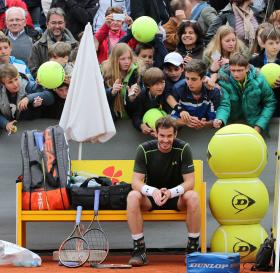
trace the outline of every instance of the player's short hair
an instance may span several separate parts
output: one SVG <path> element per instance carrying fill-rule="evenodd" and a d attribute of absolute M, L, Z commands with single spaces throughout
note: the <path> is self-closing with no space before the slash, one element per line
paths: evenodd
<path fill-rule="evenodd" d="M 156 123 L 155 128 L 157 133 L 161 127 L 162 128 L 167 129 L 172 128 L 174 129 L 174 133 L 178 132 L 177 131 L 176 121 L 172 118 L 170 116 L 166 116 L 161 118 L 156 121 Z"/>

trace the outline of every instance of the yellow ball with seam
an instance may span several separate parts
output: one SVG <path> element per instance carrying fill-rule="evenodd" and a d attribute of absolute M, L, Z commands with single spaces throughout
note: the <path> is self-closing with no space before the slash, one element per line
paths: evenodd
<path fill-rule="evenodd" d="M 267 163 L 267 147 L 265 142 L 261 135 L 256 130 L 249 126 L 241 124 L 233 124 L 226 126 L 217 131 L 211 139 L 208 145 L 208 164 L 213 173 L 219 178 L 245 178 L 258 177 L 261 173 Z"/>
<path fill-rule="evenodd" d="M 211 188 L 209 201 L 211 213 L 218 222 L 223 225 L 254 224 L 260 223 L 260 222 L 268 210 L 269 206 L 269 195 L 266 187 L 262 181 L 258 178 L 233 178 L 231 179 L 220 179 L 215 182 Z"/>
<path fill-rule="evenodd" d="M 223 225 L 218 227 L 212 236 L 211 241 L 210 247 L 212 252 L 227 252 L 240 253 L 240 258 L 241 262 L 254 262 L 259 248 L 268 235 L 264 228 L 259 224 L 254 224 L 250 225 L 237 225 L 225 226 Z"/>

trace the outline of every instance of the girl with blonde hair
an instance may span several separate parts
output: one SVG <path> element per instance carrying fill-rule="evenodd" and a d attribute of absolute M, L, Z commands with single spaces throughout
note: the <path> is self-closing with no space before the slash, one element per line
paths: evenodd
<path fill-rule="evenodd" d="M 248 48 L 244 44 L 241 40 L 238 39 L 236 34 L 233 28 L 227 25 L 224 25 L 219 28 L 216 34 L 210 42 L 204 52 L 203 60 L 208 67 L 211 73 L 217 73 L 221 67 L 229 62 L 229 58 L 231 57 L 233 53 L 238 52 L 242 53 L 244 55 L 249 57 L 250 53 Z"/>
<path fill-rule="evenodd" d="M 107 97 L 110 107 L 112 115 L 114 120 L 125 117 L 130 114 L 132 105 L 137 96 L 139 95 L 141 90 L 139 86 L 140 76 L 138 63 L 136 62 L 131 48 L 125 43 L 119 43 L 115 45 L 108 59 L 102 63 L 102 69 L 104 81 Z"/>

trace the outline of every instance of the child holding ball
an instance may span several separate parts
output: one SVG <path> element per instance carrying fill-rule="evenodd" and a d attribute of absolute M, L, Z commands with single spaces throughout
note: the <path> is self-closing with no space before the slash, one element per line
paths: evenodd
<path fill-rule="evenodd" d="M 250 61 L 250 63 L 254 65 L 255 67 L 260 68 L 266 64 L 269 63 L 275 63 L 280 65 L 280 31 L 271 25 L 272 26 L 268 26 L 261 32 L 260 37 L 263 49 L 259 55 L 253 57 Z M 280 115 L 280 76 L 279 78 L 275 83 L 273 90 L 276 98 L 277 100 L 277 106 L 274 113 L 274 116 L 279 117 Z"/>
<path fill-rule="evenodd" d="M 31 120 L 29 119 L 39 118 L 41 113 L 41 109 L 40 109 L 42 105 L 49 105 L 53 103 L 53 96 L 48 90 L 40 91 L 43 90 L 39 87 L 35 88 L 31 94 L 26 91 L 28 85 L 28 81 L 20 77 L 18 70 L 11 64 L 5 64 L 0 67 L 0 81 L 3 86 L 1 87 L 0 92 L 0 128 L 6 130 L 9 134 L 14 132 L 14 125 L 17 120 L 26 119 Z"/>

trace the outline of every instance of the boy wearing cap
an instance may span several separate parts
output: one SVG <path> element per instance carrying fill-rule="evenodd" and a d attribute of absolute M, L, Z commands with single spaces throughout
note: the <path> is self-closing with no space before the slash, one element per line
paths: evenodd
<path fill-rule="evenodd" d="M 191 128 L 200 129 L 206 127 L 213 127 L 213 121 L 216 116 L 216 110 L 219 104 L 221 95 L 219 89 L 215 88 L 211 90 L 206 87 L 204 83 L 204 79 L 206 74 L 206 65 L 200 60 L 194 59 L 185 65 L 185 80 L 181 81 L 174 85 L 172 92 L 172 96 L 176 102 L 175 106 L 174 104 L 170 105 L 173 109 L 171 116 L 176 119 L 177 125 L 182 126 L 187 126 Z"/>
<path fill-rule="evenodd" d="M 172 95 L 172 90 L 175 84 L 180 81 L 185 79 L 184 78 L 184 62 L 183 58 L 179 53 L 175 52 L 170 52 L 172 53 L 167 54 L 164 59 L 164 69 L 163 69 L 165 76 L 165 95 L 169 111 L 170 113 L 173 109 L 168 105 L 176 105 L 177 103 L 174 99 Z"/>

